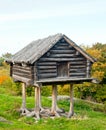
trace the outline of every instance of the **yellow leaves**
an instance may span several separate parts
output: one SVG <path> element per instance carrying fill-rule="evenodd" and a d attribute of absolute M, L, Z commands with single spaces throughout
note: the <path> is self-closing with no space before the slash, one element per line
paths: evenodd
<path fill-rule="evenodd" d="M 97 62 L 93 64 L 92 69 L 93 71 L 92 76 L 100 80 L 101 82 L 104 77 L 105 77 L 106 71 L 106 63 L 98 62 Z"/>
<path fill-rule="evenodd" d="M 106 69 L 106 63 L 99 62 L 95 62 L 92 67 L 94 71 L 95 70 L 102 70 Z"/>
<path fill-rule="evenodd" d="M 68 95 L 69 93 L 69 84 L 66 84 L 62 86 L 58 86 L 58 93 L 62 95 Z"/>
<path fill-rule="evenodd" d="M 96 62 L 93 64 L 93 68 L 97 68 L 98 67 L 98 63 Z"/>
<path fill-rule="evenodd" d="M 102 71 L 96 71 L 93 73 L 93 77 L 94 77 L 100 80 L 101 82 L 104 76 L 104 72 Z"/>
<path fill-rule="evenodd" d="M 101 59 L 102 57 L 102 55 L 101 50 L 95 49 L 88 49 L 86 50 L 88 54 L 89 54 L 95 58 L 97 59 Z"/>

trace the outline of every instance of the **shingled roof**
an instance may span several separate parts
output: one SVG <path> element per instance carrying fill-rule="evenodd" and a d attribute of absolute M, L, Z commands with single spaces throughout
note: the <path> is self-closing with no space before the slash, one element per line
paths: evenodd
<path fill-rule="evenodd" d="M 63 38 L 72 46 L 77 50 L 88 59 L 92 62 L 96 62 L 94 61 L 96 60 L 89 55 L 83 50 L 78 46 L 71 40 L 66 36 L 64 34 L 58 33 L 58 34 L 50 36 L 46 38 L 40 39 L 32 42 L 25 47 L 21 50 L 15 54 L 14 54 L 12 58 L 7 60 L 7 62 L 18 63 L 23 63 L 32 64 L 37 60 L 43 55 L 51 48 L 61 39 Z"/>

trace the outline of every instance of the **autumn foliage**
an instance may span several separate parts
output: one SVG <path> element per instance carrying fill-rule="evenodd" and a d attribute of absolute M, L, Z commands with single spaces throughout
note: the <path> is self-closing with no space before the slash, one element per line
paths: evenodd
<path fill-rule="evenodd" d="M 1 84 L 6 80 L 9 78 L 5 75 L 1 76 L 0 77 L 0 84 Z"/>
<path fill-rule="evenodd" d="M 78 85 L 76 85 L 75 90 L 75 95 L 78 97 L 85 99 L 87 99 L 99 102 L 106 102 L 106 44 L 97 43 L 95 44 L 91 47 L 86 48 L 85 51 L 93 57 L 97 59 L 97 62 L 94 63 L 92 67 L 92 77 L 97 78 L 100 82 L 99 84 L 87 83 L 82 84 Z"/>
<path fill-rule="evenodd" d="M 6 70 L 5 69 L 1 69 L 0 72 L 0 85 L 4 83 L 6 81 L 10 79 L 10 77 L 8 75 Z"/>

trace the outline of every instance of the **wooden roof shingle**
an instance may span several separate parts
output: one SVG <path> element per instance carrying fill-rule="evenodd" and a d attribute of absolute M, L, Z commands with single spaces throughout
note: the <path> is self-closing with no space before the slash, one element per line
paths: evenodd
<path fill-rule="evenodd" d="M 12 63 L 23 63 L 32 64 L 37 60 L 43 55 L 51 48 L 62 38 L 63 38 L 72 46 L 77 50 L 88 59 L 92 62 L 96 62 L 94 61 L 96 60 L 89 55 L 83 50 L 78 46 L 71 40 L 66 36 L 63 34 L 59 33 L 55 35 L 54 35 L 41 39 L 34 41 L 29 44 L 21 50 L 15 54 L 14 54 L 12 58 L 5 61 Z"/>

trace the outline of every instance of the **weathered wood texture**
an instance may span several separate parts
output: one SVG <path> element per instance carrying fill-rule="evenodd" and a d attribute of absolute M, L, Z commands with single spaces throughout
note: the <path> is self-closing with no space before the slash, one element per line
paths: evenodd
<path fill-rule="evenodd" d="M 57 103 L 57 87 L 58 86 L 54 85 L 52 87 L 52 104 L 51 113 L 53 113 L 55 115 Z"/>
<path fill-rule="evenodd" d="M 32 84 L 34 79 L 34 67 L 32 66 L 22 66 L 18 64 L 14 64 L 12 68 L 12 76 L 15 80 L 16 78 L 18 82 L 18 80 L 29 84 Z"/>
<path fill-rule="evenodd" d="M 33 64 L 31 65 L 15 64 L 11 65 L 11 73 L 12 77 L 18 81 L 20 81 L 24 82 L 28 84 L 36 84 L 36 81 L 44 79 L 57 78 L 57 77 L 64 78 L 89 78 L 90 76 L 91 65 L 91 61 L 90 61 L 81 54 L 81 53 L 68 43 L 67 42 L 63 37 L 61 40 L 60 40 L 48 51 Z"/>
<path fill-rule="evenodd" d="M 22 108 L 25 109 L 26 107 L 26 84 L 24 83 L 22 83 Z"/>
<path fill-rule="evenodd" d="M 27 115 L 29 112 L 26 107 L 26 86 L 27 88 L 26 83 L 22 83 L 22 106 L 20 110 L 22 116 L 23 115 Z"/>
<path fill-rule="evenodd" d="M 70 107 L 68 116 L 69 118 L 74 115 L 74 101 L 73 88 L 73 84 L 70 84 Z"/>
<path fill-rule="evenodd" d="M 85 58 L 84 56 L 68 43 L 63 39 L 61 39 L 61 40 L 56 43 L 58 44 L 56 44 L 47 52 L 37 61 L 37 72 L 38 80 L 49 78 L 64 77 L 70 77 L 74 78 L 79 77 L 79 78 L 90 77 L 90 70 L 91 68 L 90 61 Z"/>

